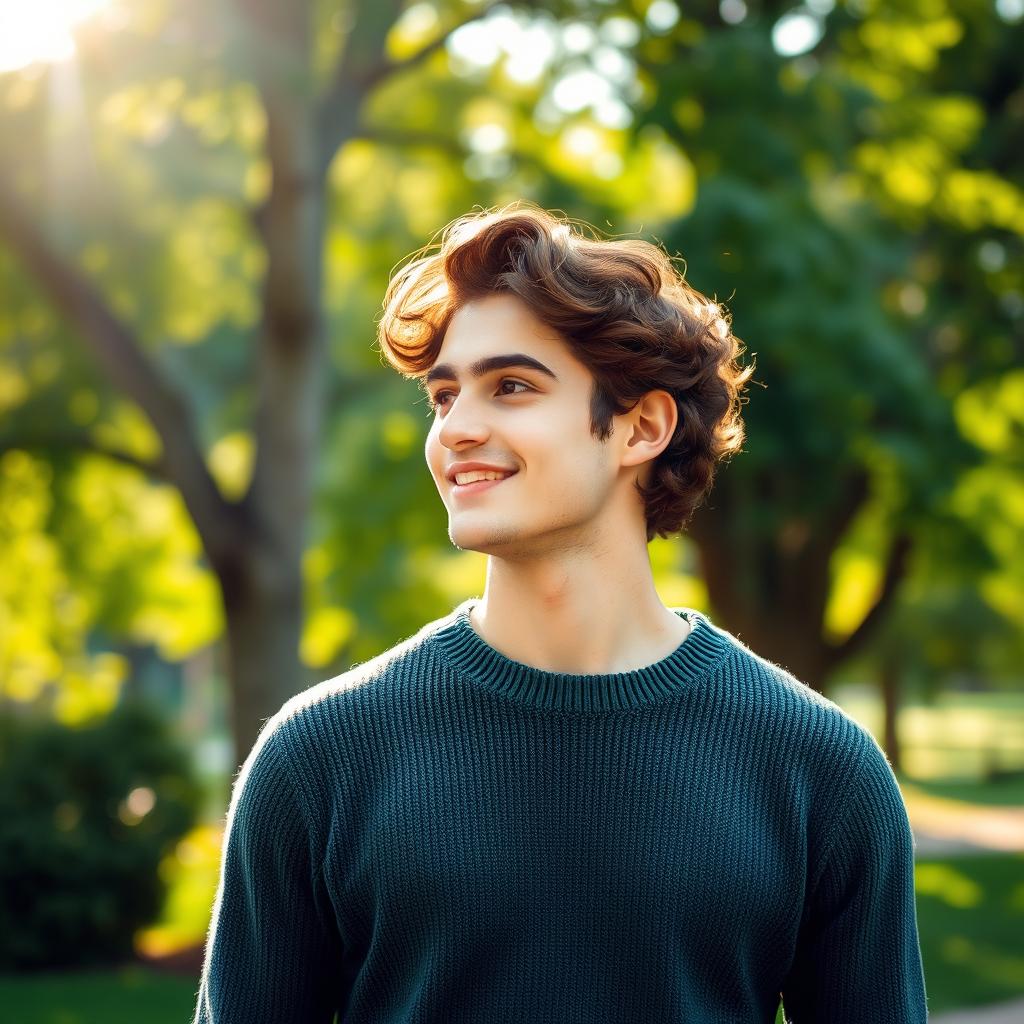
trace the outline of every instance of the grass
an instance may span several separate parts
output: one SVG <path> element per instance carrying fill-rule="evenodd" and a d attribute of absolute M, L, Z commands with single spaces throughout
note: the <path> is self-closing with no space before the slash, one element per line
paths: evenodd
<path fill-rule="evenodd" d="M 946 780 L 926 780 L 914 779 L 910 780 L 916 787 L 929 795 L 989 807 L 1024 807 L 1024 772 L 1019 777 L 1003 779 L 991 782 L 974 782 L 960 779 Z"/>
<path fill-rule="evenodd" d="M 184 1024 L 193 1018 L 198 984 L 193 979 L 162 975 L 133 965 L 112 971 L 69 971 L 17 976 L 0 976 L 0 1003 L 3 1020 L 9 1024 L 176 1024 Z"/>
<path fill-rule="evenodd" d="M 920 862 L 915 866 L 918 919 L 930 1011 L 934 1012 L 1019 998 L 1024 994 L 1024 853 L 1000 854 L 968 854 Z"/>

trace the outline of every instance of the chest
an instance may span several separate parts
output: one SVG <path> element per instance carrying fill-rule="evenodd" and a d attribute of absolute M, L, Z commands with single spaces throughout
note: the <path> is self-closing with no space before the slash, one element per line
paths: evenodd
<path fill-rule="evenodd" d="M 361 897 L 355 903 L 377 927 L 397 916 L 432 922 L 442 928 L 484 927 L 482 922 L 524 921 L 544 933 L 616 926 L 633 931 L 637 921 L 684 936 L 698 931 L 713 942 L 714 921 L 728 921 L 721 941 L 735 941 L 738 920 L 753 939 L 765 940 L 791 927 L 799 914 L 806 850 L 785 775 L 739 751 L 717 746 L 707 735 L 634 718 L 580 727 L 579 721 L 547 715 L 480 739 L 479 733 L 455 728 L 427 733 L 380 764 L 358 814 L 357 844 L 336 844 L 328 854 L 331 870 Z"/>

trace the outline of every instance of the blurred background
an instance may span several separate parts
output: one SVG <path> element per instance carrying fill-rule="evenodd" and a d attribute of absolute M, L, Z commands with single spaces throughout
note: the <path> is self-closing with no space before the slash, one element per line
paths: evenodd
<path fill-rule="evenodd" d="M 233 775 L 265 720 L 292 694 L 378 653 L 483 588 L 485 557 L 448 544 L 445 513 L 422 459 L 429 413 L 415 385 L 387 370 L 372 344 L 389 273 L 456 215 L 526 197 L 617 237 L 645 237 L 679 257 L 693 286 L 725 302 L 757 368 L 744 413 L 749 438 L 683 536 L 649 546 L 663 602 L 695 608 L 844 707 L 876 735 L 899 778 L 917 840 L 918 915 L 930 1009 L 940 1021 L 1024 1020 L 1024 0 L 865 0 L 512 3 L 368 0 L 3 0 L 0 18 L 0 1004 L 11 1024 L 85 1024 L 190 1020 L 218 871 L 223 821 Z"/>

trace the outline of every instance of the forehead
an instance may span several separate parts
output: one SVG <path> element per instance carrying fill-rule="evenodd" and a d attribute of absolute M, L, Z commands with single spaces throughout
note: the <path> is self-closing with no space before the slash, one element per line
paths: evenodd
<path fill-rule="evenodd" d="M 576 361 L 569 347 L 556 331 L 540 321 L 520 299 L 510 294 L 494 294 L 464 304 L 453 314 L 434 364 L 450 364 L 461 372 L 473 361 L 485 356 L 510 352 L 528 353 L 557 372 L 560 368 L 568 373 Z"/>

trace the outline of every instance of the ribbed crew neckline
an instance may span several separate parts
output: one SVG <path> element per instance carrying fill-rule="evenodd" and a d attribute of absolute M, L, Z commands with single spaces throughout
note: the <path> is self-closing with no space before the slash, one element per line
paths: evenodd
<path fill-rule="evenodd" d="M 636 708 L 663 700 L 682 692 L 700 680 L 730 652 L 729 640 L 703 614 L 692 609 L 670 609 L 691 624 L 691 631 L 675 650 L 659 661 L 638 669 L 618 673 L 581 675 L 543 670 L 509 658 L 491 646 L 477 633 L 470 620 L 470 612 L 480 599 L 471 597 L 456 607 L 433 636 L 450 666 L 461 676 L 497 694 L 537 708 L 568 711 L 594 711 Z"/>

